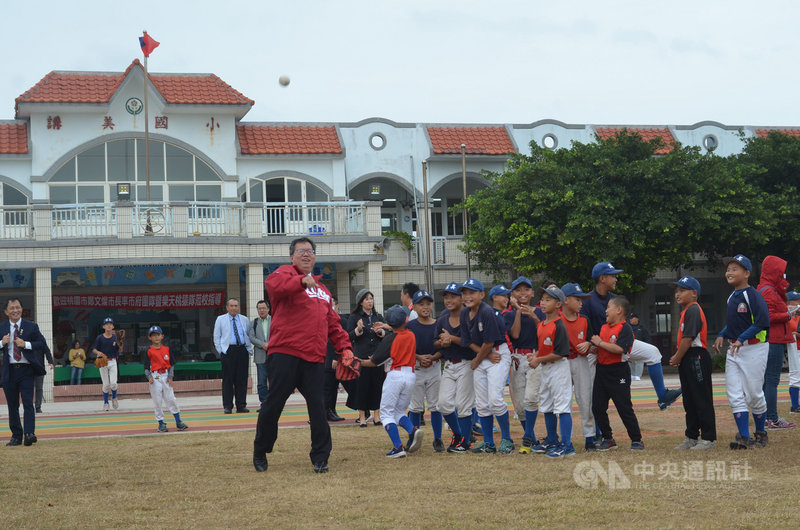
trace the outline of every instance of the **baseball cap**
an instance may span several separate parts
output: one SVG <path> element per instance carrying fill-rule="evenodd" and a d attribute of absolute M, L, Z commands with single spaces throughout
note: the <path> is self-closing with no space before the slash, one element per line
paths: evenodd
<path fill-rule="evenodd" d="M 428 291 L 424 290 L 418 290 L 413 296 L 412 300 L 413 304 L 419 303 L 422 300 L 427 298 L 432 301 L 434 301 L 433 297 Z"/>
<path fill-rule="evenodd" d="M 752 265 L 750 260 L 745 256 L 741 254 L 737 254 L 736 256 L 732 257 L 726 257 L 723 259 L 723 263 L 726 267 L 730 262 L 736 262 L 748 271 L 752 273 Z"/>
<path fill-rule="evenodd" d="M 406 322 L 410 313 L 409 309 L 403 306 L 395 304 L 386 311 L 385 317 L 387 324 L 394 328 L 401 326 Z"/>
<path fill-rule="evenodd" d="M 796 291 L 790 291 L 786 293 L 787 297 L 787 300 L 790 301 L 799 300 L 800 298 L 800 293 Z"/>
<path fill-rule="evenodd" d="M 585 298 L 590 296 L 590 294 L 583 292 L 579 284 L 575 283 L 567 283 L 561 287 L 561 291 L 562 291 L 565 298 L 571 296 L 581 298 Z"/>
<path fill-rule="evenodd" d="M 595 280 L 599 279 L 602 275 L 615 275 L 624 271 L 621 269 L 616 269 L 609 261 L 603 261 L 605 262 L 600 262 L 595 265 L 592 270 L 592 278 Z"/>
<path fill-rule="evenodd" d="M 163 334 L 163 332 L 161 327 L 157 325 L 154 325 L 149 328 L 148 335 L 149 336 L 155 333 L 162 334 Z"/>
<path fill-rule="evenodd" d="M 502 295 L 506 296 L 510 294 L 511 290 L 507 289 L 503 284 L 492 287 L 489 293 L 489 299 L 497 295 Z"/>
<path fill-rule="evenodd" d="M 689 276 L 684 276 L 677 281 L 671 282 L 670 286 L 680 287 L 691 290 L 695 290 L 700 297 L 701 289 L 700 282 L 693 277 Z"/>
<path fill-rule="evenodd" d="M 448 293 L 460 295 L 461 294 L 460 292 L 461 284 L 460 284 L 456 282 L 451 282 L 443 289 L 442 294 Z"/>
<path fill-rule="evenodd" d="M 474 278 L 469 278 L 465 283 L 460 286 L 460 290 L 468 289 L 475 291 L 484 292 L 485 290 L 483 284 L 478 280 Z"/>
<path fill-rule="evenodd" d="M 542 293 L 545 293 L 563 303 L 565 301 L 565 297 L 564 293 L 561 289 L 556 286 L 551 286 L 544 289 L 541 289 Z"/>
<path fill-rule="evenodd" d="M 114 324 L 114 322 L 113 318 L 109 317 L 107 317 L 103 320 L 103 324 L 105 324 L 109 323 Z"/>
<path fill-rule="evenodd" d="M 516 289 L 519 285 L 527 285 L 532 288 L 533 288 L 533 286 L 532 282 L 528 278 L 521 276 L 520 276 L 512 282 L 511 287 L 512 290 Z"/>

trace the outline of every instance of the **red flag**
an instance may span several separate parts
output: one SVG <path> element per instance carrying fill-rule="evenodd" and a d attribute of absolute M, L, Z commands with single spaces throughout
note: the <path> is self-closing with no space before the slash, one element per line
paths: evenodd
<path fill-rule="evenodd" d="M 145 30 L 142 37 L 139 37 L 139 40 L 141 48 L 145 57 L 149 57 L 153 50 L 161 44 L 149 36 Z"/>

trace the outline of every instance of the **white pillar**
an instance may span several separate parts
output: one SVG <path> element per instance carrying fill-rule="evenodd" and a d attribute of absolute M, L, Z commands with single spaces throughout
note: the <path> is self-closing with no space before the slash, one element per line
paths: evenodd
<path fill-rule="evenodd" d="M 240 299 L 241 297 L 239 272 L 240 266 L 238 265 L 226 265 L 226 283 L 227 281 L 226 289 L 227 293 L 226 296 L 226 300 L 232 298 Z M 240 311 L 244 314 L 244 307 L 240 306 Z"/>
<path fill-rule="evenodd" d="M 251 323 L 258 315 L 256 307 L 257 302 L 265 298 L 264 285 L 263 264 L 256 264 L 248 263 L 246 267 L 247 315 Z M 257 385 L 257 373 L 255 363 L 251 362 L 248 369 L 249 376 L 252 383 L 251 388 L 251 392 L 254 396 L 258 394 Z"/>
<path fill-rule="evenodd" d="M 365 265 L 365 283 L 367 288 L 373 293 L 374 299 L 374 306 L 377 311 L 382 314 L 384 313 L 383 284 L 382 265 L 380 261 L 368 261 Z"/>
<path fill-rule="evenodd" d="M 339 305 L 339 313 L 349 313 L 351 308 L 350 291 L 350 270 L 345 270 L 337 269 L 336 274 L 336 278 L 337 286 L 336 295 Z"/>
<path fill-rule="evenodd" d="M 51 350 L 55 348 L 53 341 L 53 317 L 52 294 L 52 277 L 50 268 L 35 268 L 35 275 L 34 320 L 38 325 L 42 334 Z M 48 368 L 43 387 L 43 402 L 53 402 L 54 372 Z M 48 362 L 45 358 L 45 366 Z"/>

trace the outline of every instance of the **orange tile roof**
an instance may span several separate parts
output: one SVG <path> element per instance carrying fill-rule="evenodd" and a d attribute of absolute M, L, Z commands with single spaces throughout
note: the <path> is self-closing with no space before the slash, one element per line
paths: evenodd
<path fill-rule="evenodd" d="M 27 125 L 23 123 L 0 123 L 0 154 L 24 154 L 28 153 L 28 144 Z"/>
<path fill-rule="evenodd" d="M 473 155 L 505 155 L 516 151 L 505 127 L 432 127 L 428 126 L 427 132 L 430 139 L 434 154 L 461 154 L 461 144 L 466 144 L 466 153 Z"/>
<path fill-rule="evenodd" d="M 343 152 L 340 144 L 335 126 L 290 126 L 238 125 L 237 130 L 242 154 L 339 154 Z"/>
<path fill-rule="evenodd" d="M 143 67 L 137 58 L 123 73 L 111 72 L 88 73 L 84 72 L 51 72 L 30 89 L 16 99 L 16 109 L 22 103 L 107 103 L 133 67 Z M 253 105 L 254 101 L 246 97 L 213 74 L 189 74 L 177 75 L 171 74 L 149 73 L 151 81 L 167 102 L 173 104 Z"/>
<path fill-rule="evenodd" d="M 800 137 L 800 129 L 779 129 L 756 129 L 756 135 L 762 138 L 767 137 L 769 133 L 774 132 L 788 135 L 796 138 Z"/>
<path fill-rule="evenodd" d="M 646 143 L 655 138 L 659 138 L 663 141 L 664 145 L 655 151 L 655 154 L 661 155 L 671 152 L 675 144 L 675 140 L 668 128 L 638 128 L 626 127 L 627 131 L 638 133 Z M 610 128 L 597 127 L 595 131 L 600 138 L 605 140 L 614 137 L 624 129 L 620 127 Z"/>

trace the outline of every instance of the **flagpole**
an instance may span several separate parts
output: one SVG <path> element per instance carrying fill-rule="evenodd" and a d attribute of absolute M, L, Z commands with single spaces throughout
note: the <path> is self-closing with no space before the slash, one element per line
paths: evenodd
<path fill-rule="evenodd" d="M 146 184 L 146 201 L 150 202 L 151 198 L 150 187 L 150 168 L 149 145 L 149 120 L 148 97 L 148 54 L 144 54 L 144 100 L 145 140 L 145 162 Z M 145 234 L 153 235 L 150 213 L 150 209 L 148 206 L 145 230 Z M 146 35 L 146 30 L 142 33 Z"/>

